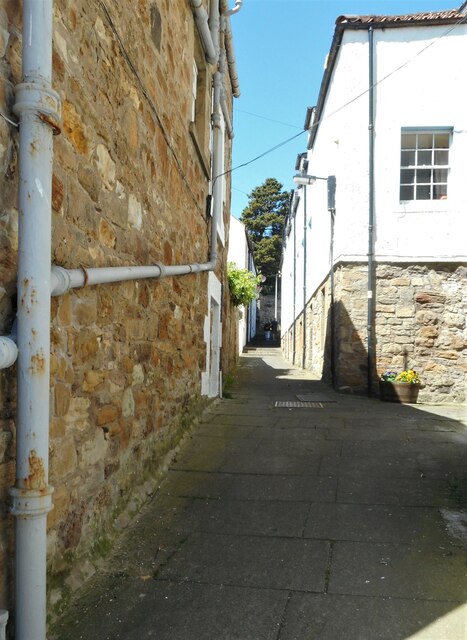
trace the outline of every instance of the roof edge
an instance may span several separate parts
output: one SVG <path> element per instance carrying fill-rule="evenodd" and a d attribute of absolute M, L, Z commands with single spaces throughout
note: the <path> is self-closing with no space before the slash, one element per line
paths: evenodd
<path fill-rule="evenodd" d="M 317 105 L 315 109 L 315 116 L 310 124 L 310 135 L 307 149 L 312 149 L 321 119 L 321 115 L 339 50 L 345 30 L 369 30 L 369 28 L 398 28 L 424 26 L 434 26 L 458 23 L 463 17 L 467 23 L 467 0 L 458 9 L 442 12 L 434 12 L 422 14 L 409 14 L 405 16 L 370 16 L 342 15 L 337 17 L 335 24 L 335 29 L 329 52 L 326 61 L 326 66 L 323 76 L 318 97 Z M 443 17 L 438 17 L 442 14 L 447 14 Z M 361 22 L 366 17 L 367 21 Z M 408 20 L 409 15 L 413 17 Z M 308 121 L 308 112 L 306 122 Z"/>

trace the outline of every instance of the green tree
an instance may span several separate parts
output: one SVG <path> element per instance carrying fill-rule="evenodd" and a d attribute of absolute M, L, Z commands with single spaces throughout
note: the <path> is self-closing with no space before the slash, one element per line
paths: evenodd
<path fill-rule="evenodd" d="M 262 287 L 263 293 L 273 293 L 275 284 L 275 277 L 279 269 L 282 246 L 282 234 L 285 220 L 288 212 L 290 193 L 283 190 L 283 185 L 273 178 L 268 178 L 262 185 L 255 187 L 249 195 L 249 203 L 242 213 L 240 220 L 244 224 L 253 246 L 253 252 L 256 268 L 266 279 Z"/>

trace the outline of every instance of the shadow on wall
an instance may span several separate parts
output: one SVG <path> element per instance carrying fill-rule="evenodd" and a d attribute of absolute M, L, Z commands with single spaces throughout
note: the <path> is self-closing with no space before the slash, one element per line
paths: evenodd
<path fill-rule="evenodd" d="M 368 354 L 367 347 L 361 336 L 361 332 L 354 324 L 342 302 L 338 301 L 328 308 L 326 326 L 326 334 L 324 348 L 322 377 L 323 381 L 332 385 L 334 389 L 343 392 L 364 393 L 368 391 Z M 375 368 L 372 378 L 372 389 L 374 393 L 377 389 L 378 380 Z M 362 326 L 366 326 L 366 317 L 362 317 Z"/>

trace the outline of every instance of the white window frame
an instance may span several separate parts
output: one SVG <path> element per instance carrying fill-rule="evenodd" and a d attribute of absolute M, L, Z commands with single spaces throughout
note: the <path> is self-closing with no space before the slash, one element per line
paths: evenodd
<path fill-rule="evenodd" d="M 422 202 L 447 199 L 448 194 L 449 160 L 449 154 L 452 143 L 452 127 L 402 127 L 401 133 L 400 177 L 399 186 L 399 197 L 401 203 L 418 201 Z M 447 147 L 442 140 L 447 138 Z"/>
<path fill-rule="evenodd" d="M 193 75 L 192 80 L 192 101 L 191 118 L 191 122 L 195 123 L 196 119 L 196 104 L 197 100 L 198 80 L 198 68 L 195 60 L 193 60 L 193 66 L 192 71 Z"/>

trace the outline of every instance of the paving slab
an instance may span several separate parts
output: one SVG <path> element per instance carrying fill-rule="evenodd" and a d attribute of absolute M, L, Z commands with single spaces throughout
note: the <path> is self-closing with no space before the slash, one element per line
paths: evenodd
<path fill-rule="evenodd" d="M 298 502 L 271 500 L 228 500 L 216 500 L 194 499 L 187 509 L 184 518 L 190 530 L 199 532 L 247 535 L 256 535 L 298 538 L 302 536 L 309 510 L 309 504 L 305 502 Z"/>
<path fill-rule="evenodd" d="M 418 543 L 437 545 L 446 545 L 446 524 L 438 508 L 432 507 L 407 507 L 395 506 L 328 503 L 311 505 L 304 533 L 304 537 L 333 540 L 371 542 Z"/>
<path fill-rule="evenodd" d="M 320 468 L 320 473 L 324 475 L 355 476 L 395 478 L 421 478 L 421 471 L 416 457 L 404 457 L 388 456 L 383 451 L 378 455 L 367 457 L 363 455 L 351 458 L 346 458 L 339 455 L 329 456 L 324 456 Z"/>
<path fill-rule="evenodd" d="M 318 541 L 293 538 L 280 538 L 260 536 L 239 536 L 204 534 L 197 533 L 192 535 L 156 574 L 157 579 L 179 580 L 211 584 L 226 584 L 238 586 L 321 592 L 325 586 L 330 544 L 326 541 Z"/>
<path fill-rule="evenodd" d="M 460 504 L 467 505 L 466 499 L 467 493 L 464 487 L 456 481 L 450 483 L 448 478 L 402 478 L 380 477 L 365 477 L 361 476 L 347 476 L 339 481 L 337 498 L 338 502 L 349 503 L 380 504 L 391 504 L 404 506 L 420 506 L 455 507 Z"/>
<path fill-rule="evenodd" d="M 251 438 L 243 438 L 232 440 L 224 438 L 192 437 L 185 443 L 171 463 L 170 468 L 182 470 L 216 471 L 221 469 L 232 456 L 241 458 L 253 453 L 259 445 L 260 440 Z"/>
<path fill-rule="evenodd" d="M 337 484 L 337 478 L 331 477 L 300 476 L 212 473 L 190 473 L 170 471 L 160 490 L 176 496 L 202 497 L 236 500 L 264 500 L 322 502 L 332 502 L 336 500 Z"/>
<path fill-rule="evenodd" d="M 144 576 L 140 579 L 109 576 L 104 576 L 89 585 L 87 592 L 82 594 L 79 605 L 71 608 L 67 616 L 56 629 L 55 640 L 141 640 L 145 638 L 157 640 L 226 640 L 276 640 L 279 625 L 287 597 L 287 593 L 271 590 L 233 587 L 224 585 L 199 585 L 195 583 L 175 583 L 168 581 L 153 580 Z"/>
<path fill-rule="evenodd" d="M 395 598 L 366 598 L 350 596 L 298 594 L 294 593 L 291 597 L 287 607 L 283 625 L 281 629 L 280 640 L 409 640 L 465 640 L 467 624 L 467 607 L 453 603 Z"/>
<path fill-rule="evenodd" d="M 338 394 L 313 376 L 286 363 L 274 344 L 242 355 L 237 376 L 227 398 L 215 401 L 183 440 L 158 489 L 132 523 L 120 534 L 114 549 L 91 581 L 75 594 L 64 618 L 48 633 L 49 640 L 108 639 L 211 640 L 466 640 L 467 558 L 467 478 L 464 467 L 467 450 L 467 415 L 465 407 L 404 406 L 370 398 Z M 275 408 L 275 401 L 293 402 L 300 397 L 324 397 L 332 399 L 320 408 Z"/>
<path fill-rule="evenodd" d="M 219 470 L 228 473 L 259 474 L 272 475 L 308 475 L 317 476 L 321 465 L 322 456 L 318 455 L 314 455 L 306 452 L 301 453 L 297 452 L 291 453 L 285 449 L 283 452 L 264 452 L 260 445 L 256 451 L 247 453 L 240 455 L 233 454 L 223 463 Z"/>
<path fill-rule="evenodd" d="M 458 602 L 467 601 L 467 572 L 466 555 L 463 549 L 450 545 L 431 546 L 419 544 L 386 544 L 363 542 L 335 542 L 332 552 L 332 565 L 328 592 L 350 595 L 385 596 L 432 600 L 440 600 Z"/>

